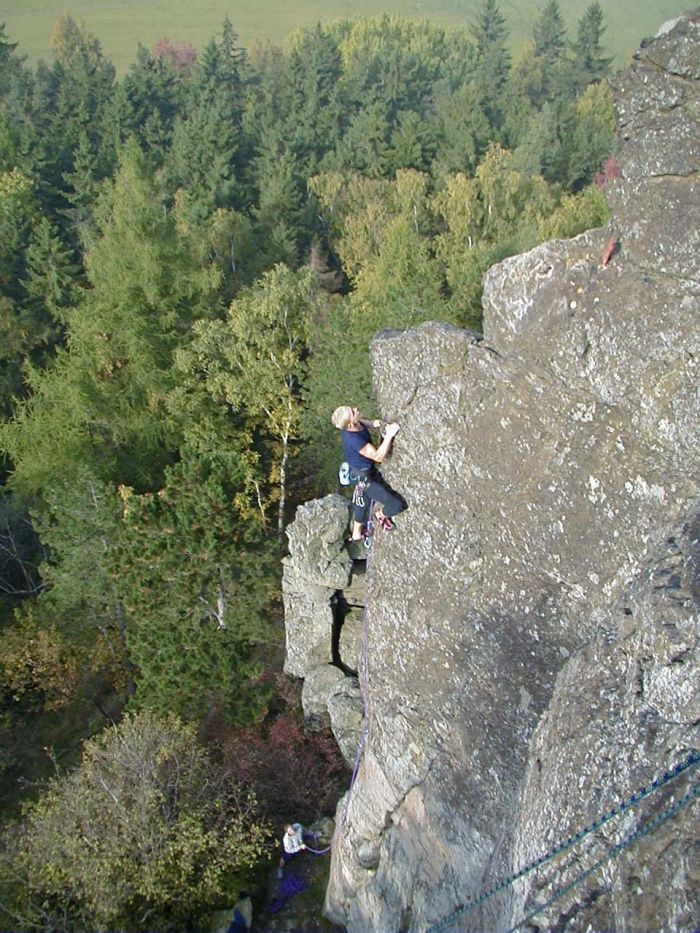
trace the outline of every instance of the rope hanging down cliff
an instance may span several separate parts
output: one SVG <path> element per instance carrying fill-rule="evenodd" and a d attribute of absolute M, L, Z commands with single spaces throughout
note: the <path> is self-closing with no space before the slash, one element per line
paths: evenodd
<path fill-rule="evenodd" d="M 700 784 L 696 784 L 679 800 L 611 848 L 606 855 L 600 858 L 566 885 L 556 890 L 550 898 L 542 904 L 538 905 L 525 915 L 519 923 L 509 929 L 508 933 L 513 933 L 540 913 L 576 887 L 597 870 L 614 859 L 638 840 L 651 833 L 663 823 L 675 816 L 680 810 L 700 797 Z"/>
<path fill-rule="evenodd" d="M 426 933 L 437 933 L 453 924 L 457 919 L 471 912 L 520 879 L 576 845 L 591 833 L 597 831 L 610 821 L 634 807 L 685 772 L 695 768 L 700 764 L 700 753 L 694 750 L 685 760 L 666 772 L 661 777 L 642 787 L 638 791 L 622 801 L 619 805 L 553 847 L 544 855 L 532 861 L 518 871 L 501 880 L 488 889 L 458 908 L 441 920 L 427 928 Z M 611 848 L 608 853 L 565 886 L 557 890 L 547 902 L 536 907 L 507 932 L 512 933 L 547 907 L 574 888 L 600 867 L 615 858 L 635 842 L 674 816 L 684 807 L 700 798 L 700 784 L 696 784 L 691 790 L 675 803 Z"/>

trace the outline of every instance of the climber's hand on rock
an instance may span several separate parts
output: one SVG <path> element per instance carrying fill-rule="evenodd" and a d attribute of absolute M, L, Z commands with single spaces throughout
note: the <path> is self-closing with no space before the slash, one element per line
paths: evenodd
<path fill-rule="evenodd" d="M 392 438 L 396 436 L 400 429 L 399 423 L 391 423 L 386 426 L 385 433 L 385 437 Z"/>

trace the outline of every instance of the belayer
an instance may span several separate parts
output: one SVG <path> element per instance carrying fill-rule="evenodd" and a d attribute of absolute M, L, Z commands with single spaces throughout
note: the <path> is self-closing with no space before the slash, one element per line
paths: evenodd
<path fill-rule="evenodd" d="M 349 406 L 340 406 L 333 413 L 331 420 L 335 427 L 342 431 L 342 440 L 345 459 L 349 465 L 351 481 L 356 485 L 353 494 L 353 523 L 351 535 L 352 542 L 362 540 L 364 528 L 367 522 L 371 500 L 381 506 L 374 516 L 385 531 L 395 528 L 393 518 L 406 508 L 405 504 L 399 496 L 387 487 L 377 466 L 386 457 L 399 430 L 398 423 L 388 423 L 379 446 L 373 445 L 369 428 L 381 428 L 380 420 L 370 421 L 363 418 L 358 408 Z"/>

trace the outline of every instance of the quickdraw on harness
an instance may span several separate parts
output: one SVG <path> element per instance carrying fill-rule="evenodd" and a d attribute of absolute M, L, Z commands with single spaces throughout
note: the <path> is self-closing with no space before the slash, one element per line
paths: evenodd
<path fill-rule="evenodd" d="M 354 473 L 350 472 L 350 480 L 355 483 L 352 498 L 352 504 L 359 509 L 365 509 L 367 504 L 366 489 L 370 481 L 369 473 Z M 370 502 L 365 530 L 363 537 L 363 544 L 366 549 L 370 548 L 373 529 L 373 511 L 374 503 Z"/>
<path fill-rule="evenodd" d="M 363 509 L 366 504 L 365 493 L 368 482 L 368 479 L 366 475 L 350 473 L 350 477 L 356 484 L 353 491 L 352 500 L 353 505 Z"/>

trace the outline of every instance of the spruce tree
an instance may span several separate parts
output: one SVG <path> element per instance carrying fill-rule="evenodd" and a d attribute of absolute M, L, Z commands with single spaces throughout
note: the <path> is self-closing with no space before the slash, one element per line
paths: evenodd
<path fill-rule="evenodd" d="M 559 5 L 558 0 L 548 0 L 541 9 L 538 17 L 533 26 L 534 54 L 545 61 L 547 67 L 553 66 L 562 60 L 566 52 L 566 31 Z"/>
<path fill-rule="evenodd" d="M 76 150 L 82 141 L 93 157 L 97 153 L 102 110 L 111 98 L 115 76 L 114 66 L 104 57 L 99 41 L 74 21 L 70 15 L 64 14 L 58 21 L 52 34 L 52 44 L 55 60 L 52 68 L 43 81 L 43 95 L 40 134 L 37 143 L 43 159 L 42 174 L 43 196 L 57 212 L 65 207 L 64 190 L 66 186 L 64 174 L 73 171 Z"/>
<path fill-rule="evenodd" d="M 6 25 L 4 22 L 0 24 L 0 99 L 4 98 L 9 88 L 15 51 L 17 47 L 17 43 L 10 42 L 6 32 Z"/>
<path fill-rule="evenodd" d="M 284 117 L 290 144 L 297 158 L 303 161 L 307 174 L 314 174 L 325 151 L 337 144 L 343 123 L 347 118 L 344 104 L 340 97 L 339 81 L 342 70 L 340 52 L 336 43 L 322 28 L 319 23 L 311 29 L 301 30 L 295 37 L 284 63 L 284 82 L 288 96 Z"/>
<path fill-rule="evenodd" d="M 14 168 L 11 172 L 0 174 L 0 409 L 5 416 L 13 409 L 13 399 L 24 394 L 24 367 L 46 336 L 46 320 L 34 316 L 27 306 L 22 280 L 26 272 L 26 254 L 38 209 L 31 179 Z"/>
<path fill-rule="evenodd" d="M 144 46 L 139 45 L 135 61 L 124 79 L 123 84 L 130 111 L 129 120 L 132 129 L 158 165 L 162 164 L 170 145 L 174 121 L 183 100 L 185 79 L 176 73 L 171 64 L 164 58 L 155 58 Z"/>
<path fill-rule="evenodd" d="M 603 10 L 598 2 L 593 2 L 585 11 L 578 24 L 577 37 L 572 48 L 574 73 L 578 89 L 582 90 L 587 84 L 600 81 L 609 74 L 612 59 L 604 55 L 601 40 L 605 30 Z"/>
<path fill-rule="evenodd" d="M 571 97 L 569 66 L 566 57 L 567 47 L 566 30 L 559 6 L 558 0 L 547 0 L 541 10 L 538 18 L 533 27 L 534 54 L 541 67 L 541 102 Z"/>
<path fill-rule="evenodd" d="M 70 307 L 74 304 L 78 294 L 79 270 L 70 251 L 62 241 L 58 232 L 46 217 L 42 217 L 34 228 L 30 242 L 27 248 L 26 273 L 23 284 L 28 304 L 36 314 L 55 326 L 56 323 L 67 321 Z"/>
<path fill-rule="evenodd" d="M 93 145 L 90 141 L 87 131 L 83 126 L 78 135 L 77 144 L 73 152 L 71 170 L 63 172 L 63 180 L 65 185 L 64 196 L 69 205 L 60 212 L 69 219 L 77 242 L 84 243 L 92 229 L 93 221 L 93 211 L 99 188 L 98 159 Z"/>
<path fill-rule="evenodd" d="M 484 0 L 477 20 L 472 29 L 477 47 L 477 60 L 475 72 L 475 84 L 481 106 L 495 128 L 500 126 L 502 119 L 500 104 L 500 97 L 508 77 L 511 59 L 507 46 L 508 31 L 505 18 L 502 14 L 496 0 Z"/>

